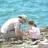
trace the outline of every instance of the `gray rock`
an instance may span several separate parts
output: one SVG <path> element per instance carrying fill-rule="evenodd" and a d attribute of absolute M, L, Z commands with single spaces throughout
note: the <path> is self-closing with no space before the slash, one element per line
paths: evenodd
<path fill-rule="evenodd" d="M 43 43 L 38 45 L 40 46 L 37 48 L 48 48 L 48 43 Z"/>

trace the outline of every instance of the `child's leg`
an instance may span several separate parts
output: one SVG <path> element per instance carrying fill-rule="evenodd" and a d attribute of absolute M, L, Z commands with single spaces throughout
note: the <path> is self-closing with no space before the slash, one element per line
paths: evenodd
<path fill-rule="evenodd" d="M 33 45 L 37 45 L 38 44 L 37 40 L 39 39 L 36 39 L 32 38 L 33 44 Z"/>
<path fill-rule="evenodd" d="M 17 32 L 16 35 L 17 40 L 23 40 L 23 32 Z"/>

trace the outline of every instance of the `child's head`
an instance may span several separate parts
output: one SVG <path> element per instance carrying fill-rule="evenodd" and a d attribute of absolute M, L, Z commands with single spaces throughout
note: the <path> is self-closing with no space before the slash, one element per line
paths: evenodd
<path fill-rule="evenodd" d="M 28 24 L 33 26 L 37 27 L 34 21 L 29 21 Z"/>

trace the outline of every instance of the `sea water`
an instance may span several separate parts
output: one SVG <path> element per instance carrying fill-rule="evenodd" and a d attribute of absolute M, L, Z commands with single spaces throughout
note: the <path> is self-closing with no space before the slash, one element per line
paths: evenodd
<path fill-rule="evenodd" d="M 48 0 L 0 0 L 0 26 L 2 26 L 7 20 L 11 18 L 15 18 L 19 16 L 17 15 L 24 15 L 22 14 L 27 15 L 28 19 L 30 20 L 34 20 L 39 27 L 43 27 L 46 26 L 44 27 L 48 26 Z M 24 27 L 25 27 L 25 26 L 24 25 Z"/>

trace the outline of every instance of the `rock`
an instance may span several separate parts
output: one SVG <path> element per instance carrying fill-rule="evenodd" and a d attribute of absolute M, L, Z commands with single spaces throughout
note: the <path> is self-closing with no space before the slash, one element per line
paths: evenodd
<path fill-rule="evenodd" d="M 0 43 L 3 43 L 5 40 L 6 39 L 0 39 Z"/>
<path fill-rule="evenodd" d="M 12 41 L 11 44 L 22 44 L 24 42 L 20 40 L 17 41 Z"/>
<path fill-rule="evenodd" d="M 44 44 L 39 44 L 39 47 L 37 48 L 48 48 L 48 43 L 42 43 Z"/>
<path fill-rule="evenodd" d="M 2 39 L 3 37 L 6 41 L 10 41 L 12 37 L 13 38 L 16 38 L 15 32 L 11 31 L 13 32 L 8 32 L 2 35 Z"/>
<path fill-rule="evenodd" d="M 46 28 L 41 28 L 40 31 L 43 32 L 48 32 L 48 29 Z"/>
<path fill-rule="evenodd" d="M 37 48 L 48 48 L 48 40 L 46 38 L 45 40 L 40 42 L 39 45 L 39 47 Z"/>

